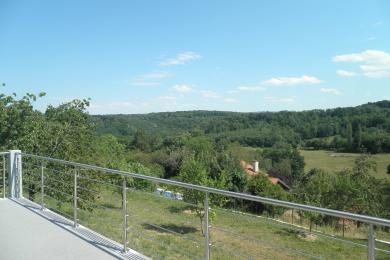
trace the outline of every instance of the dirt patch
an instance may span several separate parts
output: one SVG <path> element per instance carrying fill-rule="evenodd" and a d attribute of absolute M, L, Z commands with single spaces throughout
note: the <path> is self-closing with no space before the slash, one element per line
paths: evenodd
<path fill-rule="evenodd" d="M 297 236 L 301 239 L 309 242 L 311 242 L 317 240 L 317 236 L 313 234 L 301 233 Z"/>

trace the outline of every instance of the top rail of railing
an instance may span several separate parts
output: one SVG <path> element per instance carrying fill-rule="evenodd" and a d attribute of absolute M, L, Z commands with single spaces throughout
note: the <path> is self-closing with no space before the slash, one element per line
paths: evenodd
<path fill-rule="evenodd" d="M 274 199 L 251 195 L 243 193 L 239 193 L 202 186 L 170 180 L 134 173 L 111 169 L 97 166 L 74 162 L 64 160 L 41 156 L 25 153 L 21 153 L 22 156 L 43 160 L 81 168 L 99 171 L 111 174 L 122 175 L 120 176 L 131 177 L 151 181 L 157 183 L 165 184 L 195 190 L 202 192 L 215 194 L 262 203 L 294 209 L 308 211 L 326 215 L 353 220 L 375 225 L 387 226 L 390 227 L 390 220 L 387 219 L 358 214 L 342 211 L 329 209 L 307 205 L 290 202 Z"/>
<path fill-rule="evenodd" d="M 8 155 L 10 153 L 8 152 L 0 152 L 0 156 L 3 155 Z"/>

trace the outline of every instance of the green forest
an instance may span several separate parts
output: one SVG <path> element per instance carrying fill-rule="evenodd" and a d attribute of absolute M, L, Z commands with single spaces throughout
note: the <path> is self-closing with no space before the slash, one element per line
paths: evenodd
<path fill-rule="evenodd" d="M 141 115 L 114 115 L 92 116 L 87 113 L 90 100 L 76 100 L 56 106 L 48 106 L 44 113 L 34 109 L 34 102 L 46 94 L 42 93 L 38 95 L 28 94 L 23 97 L 0 95 L 0 145 L 2 150 L 19 149 L 25 152 L 129 171 L 234 191 L 358 213 L 390 218 L 390 182 L 388 178 L 375 178 L 372 173 L 377 168 L 371 154 L 390 151 L 390 101 L 371 103 L 356 107 L 298 112 L 286 112 L 243 113 L 203 111 L 160 113 Z M 359 152 L 352 167 L 334 172 L 314 168 L 305 170 L 305 161 L 299 149 L 303 147 L 313 149 L 330 149 L 337 151 Z M 211 199 L 211 204 L 221 207 L 238 206 L 244 211 L 273 216 L 284 213 L 282 209 L 257 203 L 242 202 L 215 197 Z M 261 170 L 281 179 L 292 188 L 288 192 L 272 182 L 264 175 L 248 176 L 240 165 L 240 160 L 259 160 Z M 156 185 L 136 180 L 129 184 L 136 189 L 154 191 Z M 304 216 L 317 224 L 332 223 L 332 218 L 310 214 Z M 201 203 L 198 197 L 189 193 L 184 195 L 184 199 L 194 204 Z M 243 149 L 247 146 L 253 146 L 261 149 Z"/>
<path fill-rule="evenodd" d="M 166 137 L 176 135 L 183 132 L 187 132 L 205 135 L 217 141 L 237 142 L 242 145 L 256 147 L 270 147 L 277 143 L 288 143 L 295 147 L 299 146 L 315 149 L 329 149 L 347 152 L 360 152 L 364 150 L 370 153 L 390 152 L 390 101 L 379 101 L 381 102 L 370 103 L 355 107 L 341 108 L 295 112 L 286 111 L 276 112 L 243 113 L 212 111 L 197 111 L 154 113 L 143 115 L 104 115 L 94 116 L 97 132 L 103 134 L 108 133 L 116 136 L 125 142 L 131 143 L 139 130 L 153 138 L 152 146 L 159 146 Z"/>

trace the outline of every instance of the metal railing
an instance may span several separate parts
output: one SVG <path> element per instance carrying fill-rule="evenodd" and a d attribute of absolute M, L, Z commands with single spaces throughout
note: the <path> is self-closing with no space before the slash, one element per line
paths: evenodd
<path fill-rule="evenodd" d="M 123 252 L 127 252 L 129 240 L 128 236 L 130 228 L 129 227 L 128 200 L 127 195 L 128 191 L 140 192 L 135 189 L 130 189 L 125 178 L 132 178 L 152 182 L 161 185 L 166 185 L 196 191 L 204 194 L 203 211 L 203 225 L 204 252 L 202 257 L 194 255 L 187 257 L 210 259 L 212 255 L 211 251 L 216 247 L 220 246 L 220 250 L 229 251 L 229 248 L 225 248 L 216 241 L 211 243 L 211 231 L 228 233 L 232 232 L 233 236 L 251 240 L 251 243 L 257 240 L 265 244 L 267 242 L 253 237 L 249 237 L 237 232 L 228 229 L 210 225 L 211 208 L 209 207 L 210 195 L 215 195 L 255 202 L 301 211 L 306 211 L 344 219 L 348 219 L 363 223 L 368 224 L 367 249 L 368 260 L 375 259 L 375 251 L 382 251 L 390 255 L 390 251 L 375 248 L 375 231 L 374 226 L 381 226 L 390 227 L 390 220 L 374 217 L 295 203 L 223 190 L 144 175 L 80 163 L 24 153 L 20 153 L 23 158 L 24 168 L 39 170 L 39 175 L 27 180 L 30 186 L 25 188 L 31 192 L 40 193 L 40 202 L 42 210 L 46 207 L 45 198 L 62 203 L 55 198 L 60 196 L 71 203 L 71 207 L 59 213 L 73 219 L 74 229 L 79 225 L 78 213 L 81 207 L 86 208 L 90 207 L 113 211 L 113 207 L 104 206 L 88 200 L 86 196 L 91 196 L 100 192 L 82 184 L 94 183 L 112 188 L 121 191 L 121 211 L 123 227 L 121 231 L 122 235 Z M 192 242 L 197 247 L 201 247 L 199 239 L 176 231 L 172 231 L 169 227 L 146 222 L 135 211 L 131 216 L 132 221 L 138 219 L 149 228 L 156 228 L 165 232 L 175 232 L 182 238 Z M 108 174 L 114 178 L 120 176 L 123 180 L 113 183 L 110 178 L 100 179 L 91 177 L 91 171 Z M 296 254 L 311 258 L 318 258 L 311 254 L 291 248 L 285 248 Z M 54 189 L 48 185 L 55 182 L 66 185 L 67 190 Z M 144 234 L 143 237 L 163 247 L 170 247 L 155 239 Z M 230 252 L 235 257 L 250 259 L 254 257 L 238 252 Z M 62 166 L 60 170 L 48 167 L 50 163 Z M 132 227 L 132 233 L 137 234 L 138 230 Z M 143 208 L 134 210 L 142 212 Z M 53 173 L 56 178 L 49 177 Z M 175 251 L 181 251 L 177 247 Z M 185 255 L 186 252 L 179 252 Z M 82 174 L 83 170 L 87 173 Z M 151 210 L 150 215 L 154 214 Z M 363 247 L 366 245 L 358 244 Z M 191 205 L 197 207 L 200 205 Z M 62 179 L 58 178 L 63 175 Z M 5 155 L 8 153 L 0 153 Z"/>
<path fill-rule="evenodd" d="M 8 154 L 8 152 L 0 152 L 0 156 L 2 157 L 0 162 L 1 172 L 2 180 L 0 186 L 0 193 L 4 199 L 5 198 L 6 198 L 7 181 L 6 178 L 6 157 Z"/>

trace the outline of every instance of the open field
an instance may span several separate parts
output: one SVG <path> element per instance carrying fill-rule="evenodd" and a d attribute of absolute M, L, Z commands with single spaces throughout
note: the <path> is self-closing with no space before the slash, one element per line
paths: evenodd
<path fill-rule="evenodd" d="M 353 168 L 354 161 L 359 154 L 352 153 L 336 153 L 332 151 L 316 150 L 300 150 L 301 155 L 304 156 L 305 162 L 305 172 L 313 168 L 318 168 L 323 169 L 329 171 L 338 171 L 347 168 Z M 373 157 L 377 163 L 377 173 L 374 175 L 381 178 L 386 177 L 390 177 L 390 175 L 386 174 L 386 169 L 390 162 L 390 154 L 374 154 Z"/>
<path fill-rule="evenodd" d="M 349 244 L 315 232 L 320 230 L 329 234 L 341 234 L 328 227 L 317 227 L 311 234 L 306 230 L 262 216 L 251 215 L 224 209 L 212 208 L 215 216 L 211 224 L 211 252 L 213 259 L 366 259 L 366 247 L 353 244 Z M 171 200 L 148 193 L 135 190 L 128 190 L 129 234 L 129 247 L 156 259 L 202 259 L 204 252 L 204 238 L 201 233 L 200 222 L 189 204 L 182 201 Z M 99 191 L 101 195 L 93 205 L 94 211 L 82 210 L 78 211 L 81 224 L 117 241 L 122 243 L 122 217 L 120 189 L 102 187 Z M 345 230 L 346 241 L 366 245 L 366 226 L 357 230 L 351 225 Z M 46 197 L 45 202 L 49 208 L 72 216 L 71 203 L 58 203 L 54 199 Z M 378 230 L 377 238 L 390 239 L 389 234 Z M 390 259 L 390 255 L 377 251 L 377 259 Z M 390 248 L 376 243 L 378 247 L 389 250 Z M 295 218 L 294 223 L 305 225 Z M 38 192 L 36 198 L 40 197 Z"/>

